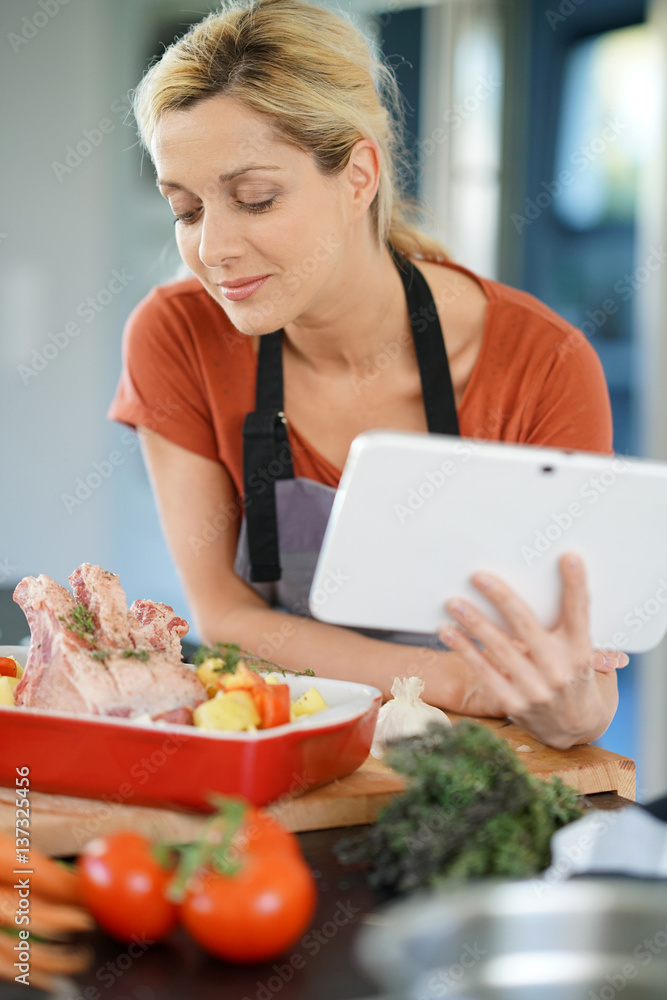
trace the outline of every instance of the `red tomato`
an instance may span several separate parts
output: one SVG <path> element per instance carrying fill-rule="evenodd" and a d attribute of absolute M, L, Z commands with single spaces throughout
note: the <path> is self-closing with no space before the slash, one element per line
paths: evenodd
<path fill-rule="evenodd" d="M 235 963 L 255 963 L 277 958 L 293 945 L 309 926 L 315 912 L 317 892 L 312 872 L 303 859 L 287 853 L 253 853 L 252 847 L 242 861 L 239 872 L 228 876 L 208 871 L 199 874 L 190 881 L 181 910 L 181 922 L 198 944 L 216 957 Z"/>
<path fill-rule="evenodd" d="M 16 661 L 11 657 L 0 657 L 0 676 L 18 677 L 19 672 Z"/>
<path fill-rule="evenodd" d="M 243 820 L 243 824 L 234 836 L 233 847 L 235 854 L 239 856 L 249 850 L 256 854 L 273 853 L 288 853 L 302 859 L 299 843 L 295 835 L 288 831 L 268 813 L 255 807 L 249 806 Z"/>
<path fill-rule="evenodd" d="M 262 728 L 270 728 L 290 722 L 290 690 L 287 684 L 266 684 L 251 691 L 260 715 Z"/>
<path fill-rule="evenodd" d="M 134 935 L 156 941 L 166 936 L 177 923 L 178 908 L 166 898 L 165 891 L 173 872 L 163 868 L 152 853 L 150 841 L 137 833 L 122 831 L 92 840 L 87 844 L 78 860 L 82 899 L 99 924 L 109 935 L 123 942 L 130 942 Z"/>

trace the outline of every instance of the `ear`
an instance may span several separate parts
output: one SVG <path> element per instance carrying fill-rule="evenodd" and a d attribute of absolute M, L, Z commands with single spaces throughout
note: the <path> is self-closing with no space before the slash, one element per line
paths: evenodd
<path fill-rule="evenodd" d="M 376 143 L 368 139 L 362 139 L 357 142 L 351 152 L 345 171 L 350 198 L 350 206 L 355 216 L 359 217 L 366 212 L 374 199 L 379 185 L 381 166 L 381 158 L 379 148 Z"/>

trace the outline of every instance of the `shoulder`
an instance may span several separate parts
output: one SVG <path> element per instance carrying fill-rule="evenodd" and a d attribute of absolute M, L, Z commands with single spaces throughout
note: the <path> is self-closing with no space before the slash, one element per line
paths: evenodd
<path fill-rule="evenodd" d="M 184 305 L 189 303 L 199 307 L 205 306 L 206 293 L 198 279 L 192 277 L 178 280 L 156 286 L 138 303 L 133 312 L 147 317 L 154 313 L 177 311 Z"/>
<path fill-rule="evenodd" d="M 604 383 L 604 376 L 598 354 L 581 331 L 533 295 L 495 281 L 484 281 L 485 286 L 492 297 L 494 319 L 493 328 L 489 330 L 489 353 L 512 358 L 532 372 L 552 377 L 558 372 L 562 378 L 568 377 L 574 368 Z"/>
<path fill-rule="evenodd" d="M 479 278 L 496 309 L 498 324 L 519 335 L 534 334 L 538 333 L 546 342 L 558 342 L 568 338 L 574 330 L 585 341 L 583 335 L 570 323 L 542 301 L 530 294 L 497 281 Z"/>
<path fill-rule="evenodd" d="M 417 262 L 425 270 L 428 266 L 428 278 L 443 290 L 442 294 L 455 297 L 452 313 L 463 326 L 476 333 L 480 340 L 480 363 L 490 357 L 505 356 L 519 366 L 522 362 L 534 370 L 546 363 L 559 364 L 576 354 L 579 362 L 598 364 L 597 354 L 584 335 L 575 327 L 544 303 L 531 294 L 497 281 L 483 277 L 459 265 L 451 263 Z M 438 271 L 444 272 L 443 277 L 438 278 Z"/>
<path fill-rule="evenodd" d="M 479 339 L 478 351 L 459 411 L 462 432 L 467 436 L 500 438 L 504 440 L 605 452 L 611 449 L 611 414 L 605 377 L 598 355 L 583 333 L 545 304 L 530 294 L 448 263 L 432 265 L 452 274 L 476 282 L 484 297 L 484 317 L 480 324 L 479 298 L 471 300 L 463 292 L 460 298 L 461 322 L 470 321 Z"/>
<path fill-rule="evenodd" d="M 197 278 L 192 277 L 154 287 L 135 307 L 128 318 L 125 332 L 126 338 L 149 339 L 157 335 L 168 336 L 184 342 L 189 341 L 195 343 L 222 333 L 225 341 L 239 341 L 243 336 L 231 323 L 222 309 L 205 290 Z"/>
<path fill-rule="evenodd" d="M 123 337 L 123 366 L 119 383 L 109 414 L 114 419 L 154 430 L 181 447 L 213 460 L 231 461 L 227 437 L 231 419 L 245 403 L 252 374 L 248 351 L 236 350 L 243 342 L 243 335 L 232 326 L 223 310 L 208 294 L 197 279 L 189 278 L 153 288 L 136 306 L 127 320 Z"/>

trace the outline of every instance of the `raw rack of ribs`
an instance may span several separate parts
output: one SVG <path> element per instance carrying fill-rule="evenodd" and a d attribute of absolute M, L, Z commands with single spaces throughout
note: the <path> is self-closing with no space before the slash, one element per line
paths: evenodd
<path fill-rule="evenodd" d="M 188 632 L 188 624 L 167 605 L 144 600 L 136 601 L 128 611 L 126 597 L 118 577 L 98 566 L 84 563 L 69 576 L 74 596 L 48 576 L 26 577 L 16 587 L 13 598 L 23 609 L 31 629 L 31 643 L 24 675 L 14 691 L 17 705 L 78 713 L 132 717 L 147 714 L 152 718 L 187 724 L 191 722 L 193 709 L 206 699 L 206 692 L 193 670 L 181 662 L 181 637 Z"/>

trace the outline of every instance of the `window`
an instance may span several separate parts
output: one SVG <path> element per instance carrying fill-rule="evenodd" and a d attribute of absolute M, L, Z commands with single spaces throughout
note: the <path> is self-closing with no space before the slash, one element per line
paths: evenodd
<path fill-rule="evenodd" d="M 577 43 L 570 49 L 566 58 L 560 119 L 556 143 L 556 162 L 554 176 L 568 178 L 561 196 L 554 200 L 554 210 L 559 220 L 576 230 L 588 230 L 602 225 L 633 224 L 635 218 L 639 171 L 655 150 L 658 126 L 658 89 L 660 52 L 656 39 L 647 25 L 639 25 L 605 33 Z"/>

